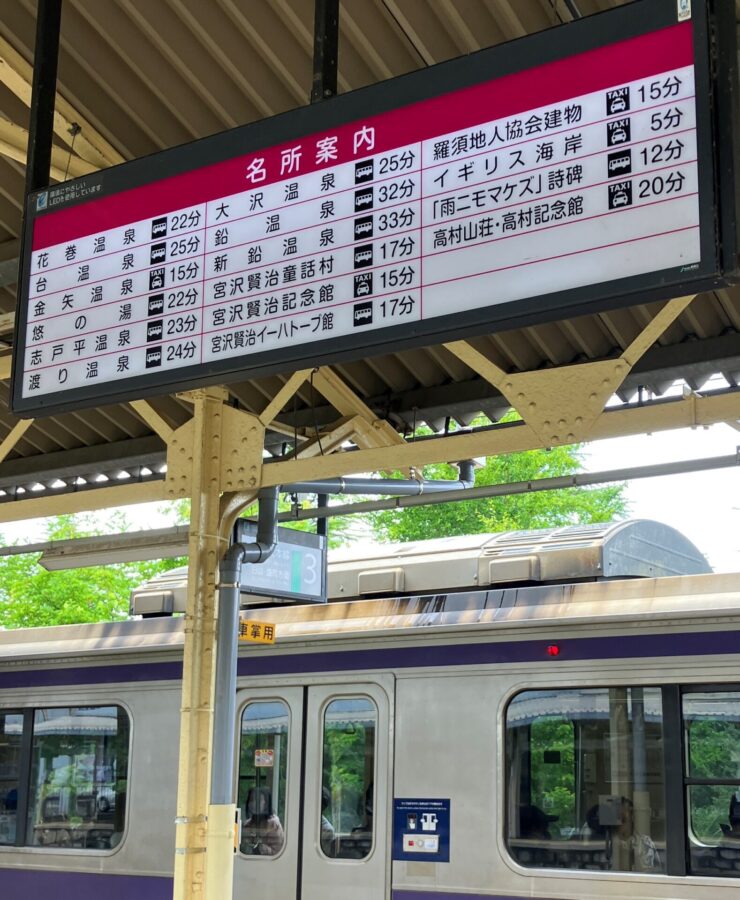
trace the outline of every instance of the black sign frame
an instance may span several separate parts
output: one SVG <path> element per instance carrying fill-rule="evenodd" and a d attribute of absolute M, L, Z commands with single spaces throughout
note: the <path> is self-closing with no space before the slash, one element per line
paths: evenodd
<path fill-rule="evenodd" d="M 697 125 L 701 263 L 687 274 L 676 268 L 513 301 L 436 318 L 267 351 L 161 372 L 36 396 L 22 397 L 33 226 L 36 217 L 50 212 L 36 212 L 38 192 L 31 193 L 26 201 L 20 286 L 11 394 L 13 412 L 20 416 L 41 416 L 209 385 L 259 377 L 526 326 L 714 289 L 738 280 L 737 71 L 734 11 L 721 0 L 692 0 L 697 97 L 710 99 L 697 105 Z M 102 197 L 205 166 L 420 101 L 676 24 L 677 0 L 653 0 L 624 6 L 296 110 L 76 179 L 72 184 L 83 189 L 99 188 Z"/>

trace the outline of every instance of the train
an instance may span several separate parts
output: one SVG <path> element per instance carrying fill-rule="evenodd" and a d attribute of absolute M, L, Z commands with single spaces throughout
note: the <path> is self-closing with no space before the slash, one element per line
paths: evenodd
<path fill-rule="evenodd" d="M 714 573 L 695 545 L 669 526 L 645 519 L 615 523 L 441 539 L 343 550 L 329 562 L 329 603 L 242 610 L 243 619 L 273 622 L 276 642 L 240 646 L 236 699 L 234 795 L 242 814 L 241 838 L 235 851 L 234 898 L 269 900 L 482 900 L 486 898 L 734 900 L 740 888 L 740 574 Z M 187 574 L 176 570 L 133 592 L 127 621 L 0 632 L 0 894 L 4 900 L 50 897 L 162 900 L 172 895 L 183 633 L 182 616 L 152 616 L 152 597 L 162 597 L 162 611 L 177 608 Z"/>

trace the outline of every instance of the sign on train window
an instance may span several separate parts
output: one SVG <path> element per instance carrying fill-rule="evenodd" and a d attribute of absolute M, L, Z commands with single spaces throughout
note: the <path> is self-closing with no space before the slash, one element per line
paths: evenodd
<path fill-rule="evenodd" d="M 113 849 L 121 841 L 124 829 L 128 776 L 129 742 L 129 718 L 120 706 L 76 708 L 47 708 L 34 710 L 30 782 L 26 834 L 26 844 L 54 848 Z"/>
<path fill-rule="evenodd" d="M 30 194 L 27 200 L 12 404 L 14 413 L 39 415 L 184 387 L 252 377 L 570 316 L 711 288 L 734 275 L 734 223 L 729 202 L 716 217 L 718 183 L 724 198 L 734 196 L 731 122 L 735 114 L 723 92 L 733 59 L 708 40 L 707 4 L 694 0 L 692 17 L 678 22 L 675 0 L 654 0 L 617 9 L 209 138 Z M 728 129 L 723 142 L 711 114 Z M 734 19 L 722 33 L 734 33 Z"/>
<path fill-rule="evenodd" d="M 239 765 L 238 804 L 242 812 L 242 831 L 240 849 L 243 854 L 274 857 L 280 853 L 284 845 L 284 827 L 286 820 L 286 797 L 289 721 L 288 707 L 281 700 L 249 702 L 242 715 Z"/>
<path fill-rule="evenodd" d="M 505 826 L 508 850 L 517 862 L 526 866 L 618 871 L 664 872 L 666 831 L 661 690 L 657 688 L 615 687 L 611 688 L 526 691 L 516 696 L 508 706 L 506 718 L 507 813 Z"/>
<path fill-rule="evenodd" d="M 374 823 L 373 819 L 377 720 L 377 708 L 371 699 L 364 697 L 334 699 L 325 707 L 323 733 L 321 818 L 318 824 L 322 852 L 330 858 L 349 859 L 363 859 L 371 853 L 374 836 Z"/>

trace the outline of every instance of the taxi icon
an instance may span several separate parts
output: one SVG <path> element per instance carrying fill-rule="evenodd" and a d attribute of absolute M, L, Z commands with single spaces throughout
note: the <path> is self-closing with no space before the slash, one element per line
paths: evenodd
<path fill-rule="evenodd" d="M 612 207 L 615 208 L 630 205 L 630 199 L 626 191 L 622 190 L 614 193 L 612 197 Z"/>
<path fill-rule="evenodd" d="M 612 145 L 627 142 L 628 138 L 627 132 L 625 128 L 620 126 L 613 129 L 610 134 L 610 140 Z"/>
<path fill-rule="evenodd" d="M 615 114 L 620 113 L 626 111 L 627 107 L 626 100 L 622 96 L 618 96 L 611 99 L 610 104 L 610 114 Z"/>

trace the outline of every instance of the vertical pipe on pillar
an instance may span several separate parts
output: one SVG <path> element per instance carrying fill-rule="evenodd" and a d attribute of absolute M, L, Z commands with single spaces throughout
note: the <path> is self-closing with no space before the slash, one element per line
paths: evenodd
<path fill-rule="evenodd" d="M 49 185 L 51 158 L 61 19 L 62 0 L 38 0 L 32 89 L 26 169 L 26 193 Z"/>
<path fill-rule="evenodd" d="M 328 537 L 328 518 L 324 517 L 317 519 L 316 532 L 319 536 Z M 324 508 L 328 503 L 328 495 L 320 493 L 317 496 L 317 508 Z"/>
<path fill-rule="evenodd" d="M 313 82 L 311 94 L 311 103 L 315 103 L 336 95 L 337 91 L 339 18 L 339 0 L 315 0 L 314 39 L 313 74 Z"/>
<path fill-rule="evenodd" d="M 174 900 L 190 900 L 204 897 L 208 814 L 210 794 L 215 660 L 216 584 L 218 562 L 227 546 L 227 541 L 219 537 L 220 481 L 224 400 L 227 396 L 225 390 L 216 388 L 193 392 L 192 501 L 189 542 L 188 592 L 186 608 L 176 829 Z"/>

